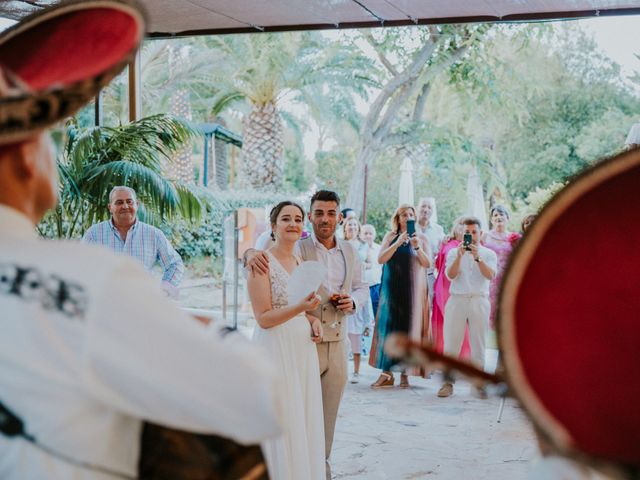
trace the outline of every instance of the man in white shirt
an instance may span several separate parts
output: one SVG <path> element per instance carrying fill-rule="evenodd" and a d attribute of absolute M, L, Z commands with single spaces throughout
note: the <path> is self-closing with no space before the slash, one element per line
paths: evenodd
<path fill-rule="evenodd" d="M 431 255 L 431 265 L 427 270 L 429 302 L 431 306 L 433 299 L 433 292 L 435 280 L 435 271 L 434 267 L 436 258 L 442 242 L 445 236 L 443 228 L 433 220 L 436 206 L 434 197 L 423 197 L 418 204 L 418 221 L 415 229 L 426 236 L 429 244 Z"/>
<path fill-rule="evenodd" d="M 70 241 L 52 241 L 38 237 L 34 227 L 57 202 L 58 181 L 54 150 L 46 128 L 74 112 L 69 103 L 77 108 L 94 97 L 102 82 L 114 77 L 131 58 L 145 34 L 143 16 L 132 3 L 101 0 L 66 4 L 43 10 L 43 15 L 27 18 L 7 35 L 0 33 L 0 64 L 12 73 L 0 70 L 0 193 L 0 304 L 2 331 L 0 338 L 0 404 L 24 421 L 24 436 L 6 427 L 7 416 L 0 415 L 0 477 L 4 480 L 78 479 L 109 480 L 137 477 L 143 420 L 183 430 L 222 435 L 244 443 L 256 443 L 281 432 L 278 372 L 261 349 L 215 322 L 206 325 L 185 314 L 168 300 L 138 262 L 126 256 L 117 256 L 101 248 Z M 39 111 L 33 105 L 49 101 L 53 102 Z M 9 87 L 6 79 L 21 78 Z"/>
<path fill-rule="evenodd" d="M 464 240 L 456 249 L 452 249 L 447 255 L 445 273 L 451 282 L 450 287 L 450 297 L 445 307 L 444 318 L 444 352 L 455 357 L 459 352 L 464 338 L 466 325 L 468 325 L 471 351 L 471 360 L 480 368 L 484 367 L 486 333 L 488 329 L 490 309 L 489 293 L 490 281 L 495 277 L 497 266 L 497 255 L 491 250 L 479 244 L 482 232 L 479 220 L 473 216 L 463 220 L 464 230 Z M 438 393 L 438 397 L 449 397 L 453 392 L 453 384 L 446 380 Z M 487 398 L 484 390 L 478 389 L 477 394 L 483 398 Z"/>

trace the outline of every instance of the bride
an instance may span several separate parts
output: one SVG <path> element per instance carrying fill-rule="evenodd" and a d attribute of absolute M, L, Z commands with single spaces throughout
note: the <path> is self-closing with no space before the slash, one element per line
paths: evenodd
<path fill-rule="evenodd" d="M 322 339 L 322 328 L 320 320 L 304 313 L 316 309 L 321 299 L 313 292 L 300 302 L 289 306 L 287 290 L 289 277 L 300 261 L 294 254 L 295 245 L 301 236 L 305 211 L 298 205 L 288 200 L 275 205 L 270 214 L 270 220 L 275 244 L 266 252 L 269 258 L 269 275 L 251 275 L 248 279 L 248 290 L 257 324 L 253 341 L 264 346 L 271 354 L 283 375 L 285 391 L 286 428 L 284 434 L 263 444 L 263 449 L 272 480 L 323 480 L 325 476 L 325 449 L 322 399 L 317 349 L 314 343 Z"/>

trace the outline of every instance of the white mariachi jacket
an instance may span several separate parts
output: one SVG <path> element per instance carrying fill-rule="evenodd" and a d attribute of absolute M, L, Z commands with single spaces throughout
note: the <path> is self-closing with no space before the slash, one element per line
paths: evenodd
<path fill-rule="evenodd" d="M 254 443 L 279 434 L 282 416 L 277 372 L 261 349 L 236 332 L 224 334 L 223 325 L 204 326 L 177 308 L 159 289 L 156 281 L 135 261 L 125 256 L 117 256 L 102 247 L 71 242 L 38 239 L 29 220 L 18 212 L 0 204 L 0 401 L 25 421 L 27 431 L 42 444 L 69 458 L 130 476 L 136 476 L 141 419 L 201 433 L 216 433 L 244 443 Z M 26 441 L 0 435 L 0 478 L 7 480 L 76 479 L 111 479 L 119 477 L 76 466 L 44 453 Z"/>

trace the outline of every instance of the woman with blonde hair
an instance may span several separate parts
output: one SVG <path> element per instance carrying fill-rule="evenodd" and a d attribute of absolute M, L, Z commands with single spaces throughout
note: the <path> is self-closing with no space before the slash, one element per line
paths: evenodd
<path fill-rule="evenodd" d="M 414 206 L 404 204 L 399 206 L 392 218 L 392 230 L 385 235 L 380 250 L 378 262 L 383 265 L 381 293 L 369 365 L 382 370 L 379 378 L 371 387 L 376 388 L 393 387 L 394 377 L 390 370 L 394 365 L 394 360 L 386 355 L 383 348 L 386 338 L 392 333 L 398 332 L 406 334 L 415 341 L 422 342 L 428 338 L 429 330 L 429 312 L 425 269 L 431 265 L 428 238 L 415 230 L 416 212 Z M 426 372 L 420 369 L 401 372 L 400 388 L 409 388 L 408 374 L 426 376 Z"/>

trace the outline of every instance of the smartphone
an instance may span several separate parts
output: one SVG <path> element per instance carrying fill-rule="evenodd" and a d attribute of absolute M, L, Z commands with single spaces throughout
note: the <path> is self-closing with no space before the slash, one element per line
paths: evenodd
<path fill-rule="evenodd" d="M 465 248 L 465 249 L 470 251 L 469 245 L 471 245 L 472 241 L 472 235 L 468 233 L 465 233 L 463 236 L 463 245 Z"/>
<path fill-rule="evenodd" d="M 411 219 L 407 220 L 407 232 L 410 237 L 412 237 L 415 233 L 416 232 L 415 227 L 415 220 Z"/>

